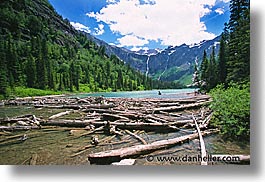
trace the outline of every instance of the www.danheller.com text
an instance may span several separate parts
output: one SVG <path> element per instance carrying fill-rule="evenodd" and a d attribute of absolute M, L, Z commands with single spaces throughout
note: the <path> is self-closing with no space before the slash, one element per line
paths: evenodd
<path fill-rule="evenodd" d="M 172 155 L 162 156 L 157 156 L 149 155 L 145 157 L 148 162 L 187 162 L 226 162 L 235 162 L 235 163 L 239 162 L 243 160 L 241 155 L 208 155 L 203 157 L 200 155 L 191 156 L 187 155 L 181 156 Z"/>

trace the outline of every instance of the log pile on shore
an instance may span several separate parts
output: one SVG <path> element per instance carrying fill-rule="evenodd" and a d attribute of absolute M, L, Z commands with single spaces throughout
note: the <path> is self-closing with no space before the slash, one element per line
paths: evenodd
<path fill-rule="evenodd" d="M 0 118 L 0 124 L 9 125 L 0 127 L 0 130 L 15 130 L 17 125 L 19 129 L 24 128 L 21 126 L 29 126 L 26 129 L 30 126 L 53 126 L 76 127 L 84 127 L 91 126 L 98 127 L 108 125 L 110 125 L 120 129 L 137 130 L 173 130 L 178 130 L 179 127 L 187 128 L 194 127 L 192 112 L 182 112 L 184 111 L 195 110 L 201 112 L 194 115 L 201 123 L 206 124 L 210 121 L 211 111 L 206 106 L 211 101 L 210 96 L 205 95 L 184 99 L 138 99 L 116 98 L 90 97 L 81 99 L 77 98 L 51 97 L 30 98 L 11 100 L 5 102 L 5 105 L 26 105 L 33 106 L 38 109 L 46 108 L 51 109 L 64 110 L 45 119 L 39 118 L 33 114 L 29 114 L 12 118 Z M 62 117 L 77 112 L 83 117 L 71 119 L 59 119 Z"/>
<path fill-rule="evenodd" d="M 36 116 L 32 114 L 25 115 L 12 118 L 0 118 L 0 131 L 10 131 L 36 129 L 40 129 L 49 126 L 76 128 L 81 128 L 88 131 L 80 136 L 80 137 L 102 132 L 107 135 L 116 136 L 128 135 L 137 139 L 141 144 L 109 151 L 104 151 L 97 153 L 89 154 L 88 159 L 91 163 L 102 164 L 109 164 L 112 162 L 119 162 L 120 160 L 137 156 L 159 150 L 200 137 L 211 134 L 216 133 L 217 130 L 209 129 L 208 126 L 213 112 L 207 107 L 211 100 L 210 96 L 204 95 L 199 95 L 188 98 L 182 99 L 158 99 L 153 98 L 139 99 L 92 97 L 84 98 L 50 97 L 28 98 L 5 101 L 3 105 L 26 105 L 34 107 L 37 109 L 54 109 L 61 111 L 46 118 Z M 137 134 L 138 131 L 153 132 L 176 132 L 189 129 L 193 133 L 175 138 L 167 139 L 150 143 L 147 142 Z M 96 138 L 91 138 L 91 146 L 101 145 L 101 141 Z M 73 114 L 79 113 L 79 117 L 69 119 L 64 117 Z M 81 154 L 87 148 L 85 147 L 73 155 L 74 156 Z M 199 136 L 197 130 L 201 130 Z M 75 131 L 69 129 L 70 133 Z M 194 120 L 196 117 L 196 123 Z"/>

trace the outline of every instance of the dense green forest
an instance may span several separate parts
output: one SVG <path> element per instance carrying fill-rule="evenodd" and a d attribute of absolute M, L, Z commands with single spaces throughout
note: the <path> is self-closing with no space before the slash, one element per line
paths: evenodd
<path fill-rule="evenodd" d="M 209 92 L 213 98 L 214 102 L 210 105 L 214 111 L 214 122 L 217 126 L 221 126 L 221 132 L 227 137 L 231 139 L 249 139 L 250 133 L 250 0 L 230 0 L 230 11 L 231 13 L 229 22 L 224 25 L 224 31 L 221 38 L 219 55 L 215 55 L 214 49 L 213 47 L 211 55 L 207 55 L 205 51 L 201 65 L 195 65 L 195 68 L 193 78 L 193 82 L 195 86 L 199 87 L 201 92 Z"/>
<path fill-rule="evenodd" d="M 105 53 L 105 48 L 97 45 L 86 38 L 85 34 L 77 31 L 72 27 L 67 19 L 64 19 L 56 13 L 54 9 L 47 0 L 6 0 L 0 2 L 0 67 L 0 93 L 1 97 L 9 97 L 14 93 L 19 95 L 16 91 L 20 92 L 25 88 L 32 88 L 44 90 L 61 91 L 67 91 L 71 92 L 75 91 L 84 92 L 109 91 L 142 90 L 156 88 L 177 88 L 181 86 L 176 83 L 172 83 L 155 81 L 133 69 L 115 56 L 108 57 Z"/>

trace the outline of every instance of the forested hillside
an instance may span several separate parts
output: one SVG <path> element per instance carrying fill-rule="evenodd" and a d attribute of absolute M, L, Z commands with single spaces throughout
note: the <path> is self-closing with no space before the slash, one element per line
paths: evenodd
<path fill-rule="evenodd" d="M 17 88 L 35 88 L 44 90 L 63 91 L 81 91 L 85 92 L 100 91 L 138 90 L 169 87 L 177 87 L 177 84 L 165 83 L 154 81 L 139 72 L 135 71 L 128 65 L 121 61 L 115 56 L 107 56 L 105 53 L 105 47 L 97 45 L 80 32 L 77 32 L 70 24 L 68 20 L 64 19 L 56 13 L 54 9 L 47 0 L 6 0 L 0 2 L 0 66 L 0 95 L 7 97 Z"/>
<path fill-rule="evenodd" d="M 215 111 L 214 116 L 214 123 L 220 127 L 223 134 L 230 139 L 249 140 L 250 132 L 250 0 L 230 0 L 230 10 L 231 14 L 229 22 L 225 24 L 224 32 L 222 34 L 220 45 L 220 50 L 218 55 L 216 55 L 214 50 L 214 48 L 209 56 L 205 51 L 201 65 L 196 65 L 193 77 L 193 82 L 195 86 L 199 87 L 202 92 L 210 92 L 214 101 L 211 105 L 211 108 Z"/>

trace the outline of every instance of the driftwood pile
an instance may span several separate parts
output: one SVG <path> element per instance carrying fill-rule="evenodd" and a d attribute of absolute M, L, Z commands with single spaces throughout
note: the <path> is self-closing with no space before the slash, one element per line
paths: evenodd
<path fill-rule="evenodd" d="M 209 129 L 209 123 L 213 112 L 207 107 L 211 100 L 210 96 L 204 95 L 198 95 L 183 99 L 158 99 L 153 98 L 139 99 L 117 98 L 92 97 L 84 98 L 70 98 L 58 96 L 33 98 L 16 99 L 3 102 L 3 105 L 25 105 L 35 107 L 36 110 L 48 109 L 51 110 L 56 109 L 57 113 L 47 117 L 38 117 L 33 114 L 29 114 L 12 118 L 0 118 L 0 131 L 11 131 L 37 129 L 41 129 L 47 127 L 69 127 L 69 134 L 73 134 L 81 129 L 86 131 L 77 137 L 88 136 L 94 134 L 91 138 L 91 144 L 83 147 L 74 154 L 73 157 L 84 153 L 89 148 L 104 145 L 105 142 L 110 141 L 117 136 L 123 136 L 128 135 L 138 140 L 140 144 L 132 145 L 132 146 L 94 153 L 89 154 L 88 159 L 90 163 L 103 164 L 110 164 L 114 162 L 118 162 L 125 159 L 133 158 L 159 150 L 187 142 L 194 139 L 199 138 L 202 157 L 207 155 L 203 139 L 203 136 L 209 135 L 217 132 L 217 129 Z M 147 132 L 156 132 L 161 133 L 185 131 L 190 131 L 185 134 L 178 137 L 148 142 L 138 134 L 142 131 Z M 100 139 L 95 135 L 98 131 L 110 136 L 104 139 Z M 208 165 L 202 161 L 201 165 Z M 73 113 L 75 117 L 70 117 Z"/>
<path fill-rule="evenodd" d="M 53 109 L 62 109 L 63 111 L 44 119 L 45 118 L 39 118 L 32 114 L 29 114 L 12 118 L 1 118 L 0 121 L 1 126 L 0 130 L 5 130 L 14 131 L 16 130 L 41 128 L 41 126 L 52 126 L 75 127 L 85 127 L 93 129 L 101 126 L 110 127 L 115 127 L 116 129 L 139 130 L 153 131 L 158 130 L 178 130 L 180 127 L 185 128 L 195 127 L 195 124 L 193 120 L 192 112 L 184 112 L 192 109 L 201 112 L 195 113 L 195 117 L 197 118 L 201 128 L 206 128 L 209 122 L 211 115 L 211 111 L 205 107 L 210 101 L 210 97 L 206 95 L 184 99 L 135 99 L 94 97 L 82 98 L 47 97 L 19 99 L 6 101 L 4 105 L 32 105 L 36 108 L 40 109 L 44 108 Z M 72 113 L 80 113 L 80 117 L 72 119 L 59 119 Z"/>

